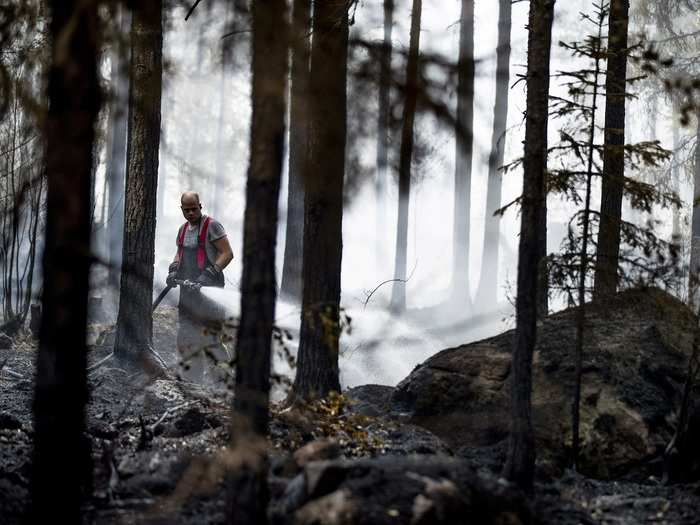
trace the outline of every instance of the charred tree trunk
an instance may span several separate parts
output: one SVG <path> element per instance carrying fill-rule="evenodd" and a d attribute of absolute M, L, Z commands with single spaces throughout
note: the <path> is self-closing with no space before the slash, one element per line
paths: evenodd
<path fill-rule="evenodd" d="M 497 51 L 496 90 L 494 109 L 494 119 L 491 146 L 488 162 L 488 178 L 483 248 L 480 280 L 477 297 L 480 308 L 494 306 L 497 302 L 498 271 L 500 234 L 500 217 L 493 215 L 501 207 L 502 185 L 502 174 L 499 169 L 504 163 L 505 144 L 507 124 L 510 69 L 512 0 L 499 0 L 498 44 Z"/>
<path fill-rule="evenodd" d="M 573 468 L 577 469 L 580 447 L 580 406 L 583 371 L 583 340 L 586 316 L 586 276 L 588 272 L 588 246 L 590 234 L 590 208 L 593 172 L 595 168 L 595 143 L 597 124 L 596 118 L 599 92 L 599 80 L 601 73 L 600 65 L 602 53 L 601 45 L 604 23 L 606 14 L 605 10 L 600 10 L 598 14 L 598 33 L 595 41 L 594 68 L 591 79 L 592 85 L 591 111 L 587 159 L 585 195 L 582 222 L 582 238 L 579 259 L 578 288 L 578 308 L 576 315 L 575 366 L 574 392 L 572 406 L 572 446 L 571 455 Z"/>
<path fill-rule="evenodd" d="M 602 185 L 600 219 L 597 247 L 594 288 L 594 298 L 599 299 L 607 295 L 615 294 L 618 282 L 618 265 L 621 229 L 622 202 L 624 181 L 624 163 L 626 82 L 629 0 L 612 0 L 610 6 L 608 42 L 608 63 L 606 81 L 606 102 Z"/>
<path fill-rule="evenodd" d="M 126 162 L 128 108 L 129 90 L 129 47 L 120 40 L 117 44 L 113 55 L 111 69 L 111 77 L 114 88 L 109 118 L 110 134 L 107 155 L 108 209 L 107 216 L 108 230 L 107 235 L 110 266 L 109 271 L 109 283 L 116 289 L 120 282 L 124 223 L 124 197 Z M 120 38 L 126 38 L 130 31 L 131 23 L 131 15 L 125 8 L 120 6 Z"/>
<path fill-rule="evenodd" d="M 344 177 L 346 134 L 346 86 L 348 39 L 348 2 L 320 2 L 314 5 L 313 20 L 314 33 L 311 52 L 309 153 L 308 163 L 304 173 L 305 191 L 304 216 L 303 293 L 299 353 L 293 394 L 306 399 L 325 396 L 332 391 L 340 391 L 338 361 L 340 328 L 339 315 L 342 244 L 343 181 Z"/>
<path fill-rule="evenodd" d="M 406 73 L 403 118 L 399 164 L 399 199 L 396 244 L 394 279 L 391 302 L 391 309 L 396 312 L 404 312 L 406 305 L 406 280 L 409 202 L 410 196 L 411 166 L 414 138 L 413 131 L 418 95 L 418 70 L 422 5 L 422 0 L 413 0 L 408 59 Z"/>
<path fill-rule="evenodd" d="M 392 40 L 394 9 L 394 0 L 384 0 L 383 4 L 384 10 L 384 37 L 380 55 L 379 72 L 378 114 L 377 133 L 377 170 L 375 181 L 376 214 L 375 251 L 378 269 L 383 267 L 386 241 L 384 234 L 388 220 L 386 209 L 386 190 L 389 173 L 389 164 L 388 157 L 391 122 L 391 84 Z"/>
<path fill-rule="evenodd" d="M 700 272 L 700 113 L 698 113 L 697 118 L 695 159 L 694 170 L 694 183 L 693 204 L 691 228 L 691 245 L 689 277 L 689 296 L 691 304 L 697 310 L 700 303 L 700 293 L 698 293 L 700 278 L 699 280 Z"/>
<path fill-rule="evenodd" d="M 252 466 L 239 467 L 229 478 L 229 523 L 256 525 L 266 523 L 267 497 L 264 454 L 268 422 L 272 333 L 276 298 L 275 260 L 279 194 L 285 135 L 285 106 L 288 52 L 286 2 L 282 0 L 255 0 L 252 5 L 253 38 L 252 43 L 252 95 L 251 154 L 246 191 L 246 206 L 244 219 L 243 270 L 241 285 L 241 315 L 237 335 L 236 379 L 232 428 L 234 454 L 255 449 L 255 458 L 245 458 Z"/>
<path fill-rule="evenodd" d="M 452 296 L 454 300 L 465 306 L 469 306 L 471 302 L 469 289 L 470 217 L 471 210 L 470 199 L 473 147 L 473 117 L 475 68 L 474 59 L 474 0 L 462 0 L 461 7 L 457 98 L 455 176 L 453 222 L 453 249 Z"/>
<path fill-rule="evenodd" d="M 531 0 L 528 27 L 528 49 L 525 148 L 523 161 L 524 175 L 522 199 L 516 308 L 516 327 L 512 361 L 511 388 L 511 430 L 504 476 L 528 491 L 533 487 L 535 448 L 531 411 L 532 373 L 532 361 L 537 332 L 539 282 L 538 271 L 540 260 L 538 248 L 541 232 L 539 228 L 540 210 L 546 199 L 545 176 L 547 165 L 547 145 L 549 69 L 554 0 Z"/>
<path fill-rule="evenodd" d="M 303 233 L 304 215 L 304 191 L 303 174 L 308 157 L 310 57 L 311 33 L 311 0 L 293 0 L 291 53 L 292 51 L 289 150 L 287 210 L 285 244 L 281 287 L 280 294 L 288 298 L 297 301 L 301 300 L 302 292 Z"/>
<path fill-rule="evenodd" d="M 129 127 L 127 153 L 127 170 L 125 200 L 125 222 L 119 309 L 114 352 L 117 357 L 131 361 L 138 359 L 147 359 L 152 338 L 152 317 L 151 313 L 155 248 L 156 204 L 160 133 L 162 72 L 162 0 L 154 0 L 134 11 L 131 32 L 131 65 L 130 70 L 131 86 L 129 100 Z"/>
<path fill-rule="evenodd" d="M 101 100 L 97 65 L 99 26 L 96 4 L 65 0 L 48 2 L 51 15 L 49 34 L 53 50 L 48 78 L 48 112 L 45 123 L 47 188 L 46 232 L 43 259 L 43 306 L 33 408 L 34 416 L 34 446 L 32 464 L 31 503 L 28 512 L 28 523 L 80 523 L 83 494 L 90 489 L 91 473 L 90 445 L 85 436 L 85 408 L 88 396 L 86 370 L 86 335 L 89 267 L 90 263 L 90 184 L 95 126 Z"/>

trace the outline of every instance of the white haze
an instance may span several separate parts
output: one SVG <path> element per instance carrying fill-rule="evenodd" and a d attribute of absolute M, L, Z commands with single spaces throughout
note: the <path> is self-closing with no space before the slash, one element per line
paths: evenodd
<path fill-rule="evenodd" d="M 218 5 L 209 19 L 202 8 L 185 24 L 183 10 L 175 10 L 165 42 L 169 73 L 163 104 L 164 145 L 161 152 L 159 185 L 164 185 L 163 215 L 157 221 L 156 278 L 154 294 L 162 288 L 168 264 L 175 253 L 175 237 L 178 225 L 184 221 L 179 210 L 179 194 L 188 188 L 199 192 L 207 213 L 215 191 L 226 200 L 217 217 L 225 226 L 234 251 L 234 260 L 226 271 L 227 289 L 203 292 L 226 305 L 232 316 L 240 311 L 238 288 L 241 273 L 242 231 L 250 117 L 250 77 L 243 47 L 245 35 L 236 41 L 238 59 L 226 79 L 229 96 L 225 100 L 225 186 L 214 190 L 211 181 L 216 169 L 216 139 L 220 89 L 219 49 L 223 18 Z M 391 290 L 390 283 L 376 291 L 365 308 L 368 293 L 380 283 L 393 277 L 397 199 L 395 177 L 388 190 L 388 221 L 382 229 L 384 253 L 375 253 L 376 210 L 372 181 L 360 189 L 344 212 L 343 233 L 342 306 L 352 318 L 352 332 L 342 334 L 341 379 L 345 387 L 366 383 L 397 384 L 414 366 L 448 345 L 468 342 L 512 328 L 512 309 L 504 308 L 496 322 L 455 333 L 441 339 L 434 328 L 444 319 L 396 319 L 385 310 Z M 431 116 L 418 117 L 415 132 L 430 135 L 435 152 L 420 165 L 420 179 L 412 187 L 410 198 L 407 301 L 409 309 L 433 307 L 446 299 L 451 278 L 454 159 L 454 138 L 451 130 L 438 127 Z M 480 269 L 485 208 L 487 168 L 492 123 L 498 10 L 497 2 L 476 2 L 475 34 L 477 66 L 471 213 L 470 273 L 472 294 L 477 286 Z M 460 1 L 430 0 L 424 3 L 421 50 L 439 52 L 456 60 L 458 46 Z M 499 266 L 499 302 L 505 305 L 515 292 L 519 215 L 510 210 L 501 221 L 502 239 Z M 551 72 L 572 67 L 572 60 L 556 43 L 580 37 L 578 13 L 589 4 L 581 0 L 557 3 Z M 521 155 L 524 125 L 525 90 L 522 81 L 511 90 L 506 147 L 506 163 Z M 513 4 L 511 84 L 525 71 L 527 42 L 527 1 Z M 352 31 L 380 40 L 382 0 L 371 0 L 358 6 Z M 551 197 L 549 251 L 557 249 L 572 207 Z M 397 4 L 394 46 L 407 46 L 410 15 L 408 1 Z M 299 323 L 299 306 L 278 302 L 277 323 L 297 334 Z M 520 171 L 503 176 L 503 205 L 518 196 L 523 185 Z M 280 198 L 280 218 L 277 256 L 278 278 L 281 274 L 286 200 L 286 173 Z M 361 162 L 371 168 L 376 155 L 370 140 Z M 634 140 L 646 139 L 642 125 L 632 121 Z M 659 132 L 663 145 L 670 146 L 670 129 Z M 551 140 L 556 139 L 556 123 L 550 125 Z M 562 89 L 554 79 L 551 86 L 554 93 Z M 202 38 L 202 54 L 198 54 L 197 38 Z M 171 304 L 178 298 L 175 292 L 168 300 Z M 630 114 L 640 111 L 631 104 Z M 398 149 L 398 136 L 392 146 Z"/>

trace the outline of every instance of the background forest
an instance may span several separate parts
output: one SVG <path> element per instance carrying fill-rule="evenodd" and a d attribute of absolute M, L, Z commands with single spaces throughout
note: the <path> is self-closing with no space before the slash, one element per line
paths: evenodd
<path fill-rule="evenodd" d="M 700 437 L 698 295 L 700 248 L 699 4 L 694 0 L 453 1 L 237 0 L 70 1 L 26 0 L 0 6 L 0 434 L 7 447 L 0 458 L 0 521 L 38 523 L 57 516 L 68 522 L 221 523 L 503 523 L 508 515 L 517 523 L 635 523 L 652 515 L 671 523 L 695 523 L 700 462 L 694 443 Z M 162 298 L 182 216 L 180 197 L 185 190 L 198 192 L 205 212 L 223 223 L 234 253 L 224 289 L 202 288 L 199 292 L 225 309 L 227 320 L 209 331 L 228 357 L 200 349 L 224 379 L 217 385 L 185 381 L 175 341 L 179 289 Z"/>

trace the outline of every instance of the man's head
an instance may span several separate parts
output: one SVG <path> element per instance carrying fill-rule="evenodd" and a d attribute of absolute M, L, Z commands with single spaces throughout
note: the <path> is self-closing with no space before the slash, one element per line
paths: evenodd
<path fill-rule="evenodd" d="M 183 193 L 181 197 L 181 208 L 183 215 L 189 223 L 194 224 L 198 223 L 202 216 L 201 205 L 198 194 L 194 192 L 189 191 Z"/>

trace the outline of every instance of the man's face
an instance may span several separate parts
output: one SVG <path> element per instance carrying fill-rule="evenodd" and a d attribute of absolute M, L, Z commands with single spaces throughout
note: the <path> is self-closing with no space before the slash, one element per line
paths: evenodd
<path fill-rule="evenodd" d="M 185 218 L 189 222 L 193 224 L 198 222 L 202 215 L 201 209 L 201 205 L 196 199 L 192 198 L 184 198 L 181 202 L 181 209 Z"/>

